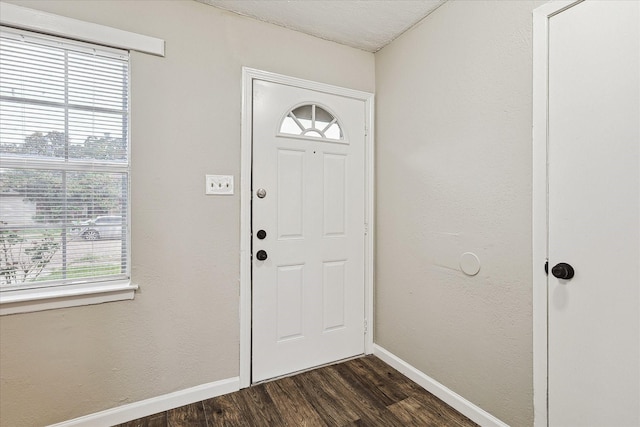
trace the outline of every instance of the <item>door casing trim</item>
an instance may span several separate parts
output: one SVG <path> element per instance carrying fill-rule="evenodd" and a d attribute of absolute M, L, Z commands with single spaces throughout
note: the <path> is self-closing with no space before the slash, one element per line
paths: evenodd
<path fill-rule="evenodd" d="M 251 294 L 251 199 L 252 159 L 252 116 L 253 80 L 260 80 L 362 100 L 365 106 L 365 197 L 365 299 L 365 354 L 373 353 L 373 318 L 374 258 L 374 94 L 249 68 L 243 67 L 242 74 L 241 168 L 240 200 L 241 204 L 240 237 L 240 367 L 240 389 L 251 386 L 251 319 L 252 313 Z"/>
<path fill-rule="evenodd" d="M 533 10 L 533 138 L 532 222 L 532 262 L 533 336 L 533 361 L 534 427 L 548 426 L 548 286 L 544 266 L 548 258 L 548 124 L 549 22 L 550 18 L 580 3 L 585 0 L 560 0 L 547 3 Z"/>

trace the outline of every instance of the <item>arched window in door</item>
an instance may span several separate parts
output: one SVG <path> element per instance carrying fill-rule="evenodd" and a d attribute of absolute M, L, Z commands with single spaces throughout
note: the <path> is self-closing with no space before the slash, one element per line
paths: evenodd
<path fill-rule="evenodd" d="M 336 117 L 323 108 L 315 104 L 305 104 L 292 109 L 283 119 L 279 130 L 280 134 L 302 136 L 317 138 L 333 141 L 344 141 L 344 136 L 342 130 Z"/>

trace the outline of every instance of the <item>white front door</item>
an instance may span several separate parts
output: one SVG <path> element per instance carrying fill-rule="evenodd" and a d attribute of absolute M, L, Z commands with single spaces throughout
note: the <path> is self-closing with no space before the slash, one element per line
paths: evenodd
<path fill-rule="evenodd" d="M 640 4 L 636 1 L 585 1 L 559 13 L 549 19 L 548 177 L 549 183 L 548 216 L 549 224 L 548 247 L 549 265 L 548 288 L 548 425 L 563 427 L 609 426 L 622 427 L 640 426 L 640 170 L 640 66 Z M 570 269 L 560 263 L 569 264 L 575 272 L 572 278 L 561 278 Z"/>
<path fill-rule="evenodd" d="M 365 133 L 365 106 L 364 101 L 255 79 L 253 85 L 252 247 L 252 381 L 257 382 L 364 353 Z"/>

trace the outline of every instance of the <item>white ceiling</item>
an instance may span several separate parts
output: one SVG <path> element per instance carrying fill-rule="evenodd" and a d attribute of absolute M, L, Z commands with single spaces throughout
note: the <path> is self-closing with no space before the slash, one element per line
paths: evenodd
<path fill-rule="evenodd" d="M 349 46 L 372 52 L 376 52 L 422 19 L 447 0 L 238 0 L 197 0 L 197 1 L 240 14 Z"/>

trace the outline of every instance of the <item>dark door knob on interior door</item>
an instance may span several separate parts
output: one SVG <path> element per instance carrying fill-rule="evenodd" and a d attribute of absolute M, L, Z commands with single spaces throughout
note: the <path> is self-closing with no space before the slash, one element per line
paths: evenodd
<path fill-rule="evenodd" d="M 566 263 L 559 263 L 553 267 L 551 272 L 553 276 L 559 279 L 569 280 L 574 277 L 575 272 L 572 266 Z"/>
<path fill-rule="evenodd" d="M 261 261 L 263 261 L 267 259 L 268 257 L 267 252 L 263 250 L 259 250 L 256 254 L 256 258 Z"/>

